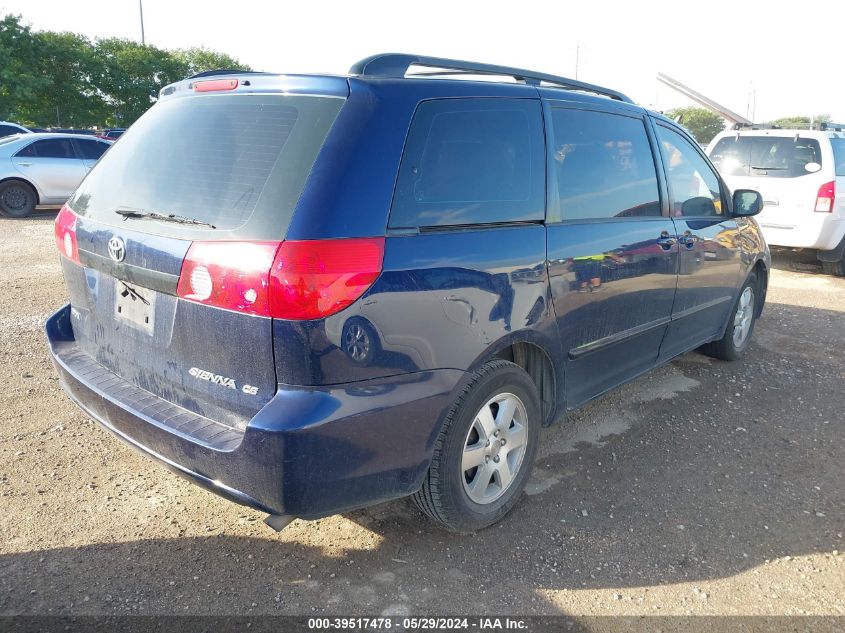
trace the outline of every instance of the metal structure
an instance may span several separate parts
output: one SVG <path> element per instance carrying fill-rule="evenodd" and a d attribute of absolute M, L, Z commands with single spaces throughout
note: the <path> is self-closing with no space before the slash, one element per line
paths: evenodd
<path fill-rule="evenodd" d="M 734 124 L 742 126 L 751 126 L 753 122 L 730 110 L 680 82 L 663 73 L 658 72 L 657 77 L 658 81 L 663 83 Z"/>

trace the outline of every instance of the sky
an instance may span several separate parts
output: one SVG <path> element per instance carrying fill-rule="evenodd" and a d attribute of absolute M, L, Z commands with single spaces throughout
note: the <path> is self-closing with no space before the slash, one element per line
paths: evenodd
<path fill-rule="evenodd" d="M 161 48 L 207 47 L 230 55 L 260 71 L 345 73 L 354 61 L 378 52 L 399 52 L 470 60 L 518 67 L 575 78 L 610 87 L 627 94 L 640 104 L 661 111 L 694 103 L 655 80 L 662 71 L 739 114 L 760 122 L 791 115 L 830 114 L 835 122 L 845 122 L 845 81 L 842 74 L 841 40 L 827 21 L 845 18 L 842 0 L 809 0 L 782 10 L 772 1 L 643 2 L 495 0 L 467 2 L 436 0 L 416 2 L 360 0 L 276 1 L 242 0 L 230 1 L 142 0 L 146 42 Z M 139 0 L 0 0 L 0 12 L 19 14 L 36 30 L 72 31 L 92 38 L 116 36 L 140 40 Z"/>

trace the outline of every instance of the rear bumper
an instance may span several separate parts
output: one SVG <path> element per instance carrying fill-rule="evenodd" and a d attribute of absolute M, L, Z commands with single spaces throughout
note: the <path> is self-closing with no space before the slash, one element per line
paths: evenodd
<path fill-rule="evenodd" d="M 845 235 L 845 219 L 840 218 L 833 214 L 813 213 L 797 213 L 795 217 L 785 221 L 782 216 L 772 217 L 767 217 L 763 214 L 757 219 L 768 245 L 796 248 L 805 248 L 821 250 L 830 250 L 836 248 Z"/>
<path fill-rule="evenodd" d="M 228 499 L 269 513 L 314 518 L 410 494 L 418 488 L 429 464 L 441 417 L 463 372 L 447 369 L 329 387 L 312 388 L 279 386 L 278 392 L 242 431 L 230 430 L 224 442 L 204 441 L 199 433 L 195 438 L 174 425 L 173 405 L 147 392 L 140 398 L 135 395 L 138 389 L 112 373 L 104 380 L 104 369 L 80 351 L 74 338 L 69 304 L 48 319 L 46 329 L 50 352 L 64 390 L 88 415 L 128 444 L 196 484 Z M 201 427 L 199 416 L 184 411 L 189 426 Z"/>

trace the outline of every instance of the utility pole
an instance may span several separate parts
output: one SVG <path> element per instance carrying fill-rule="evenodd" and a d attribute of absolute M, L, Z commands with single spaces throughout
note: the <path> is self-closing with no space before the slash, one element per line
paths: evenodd
<path fill-rule="evenodd" d="M 753 81 L 750 81 L 747 101 L 746 118 L 749 118 L 752 122 L 755 120 L 756 106 L 756 99 L 757 89 L 753 85 Z"/>
<path fill-rule="evenodd" d="M 579 64 L 580 46 L 580 42 L 578 42 L 576 46 L 575 70 L 575 78 L 577 81 L 578 77 Z"/>
<path fill-rule="evenodd" d="M 751 113 L 751 100 L 753 88 L 753 82 L 749 80 L 749 85 L 747 99 L 746 116 L 747 120 L 749 118 L 753 120 Z"/>
<path fill-rule="evenodd" d="M 141 29 L 141 41 L 143 47 L 145 44 L 144 20 L 143 15 L 143 9 L 142 0 L 139 0 L 140 23 Z"/>
<path fill-rule="evenodd" d="M 752 95 L 751 116 L 751 122 L 755 121 L 756 117 L 756 100 L 757 90 L 756 87 L 753 91 Z"/>

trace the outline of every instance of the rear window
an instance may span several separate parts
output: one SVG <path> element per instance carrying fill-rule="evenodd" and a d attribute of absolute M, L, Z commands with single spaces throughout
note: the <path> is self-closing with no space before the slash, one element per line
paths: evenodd
<path fill-rule="evenodd" d="M 830 140 L 833 151 L 835 166 L 835 172 L 836 176 L 845 176 L 845 138 L 831 138 Z"/>
<path fill-rule="evenodd" d="M 11 135 L 18 134 L 25 131 L 21 129 L 13 126 L 4 125 L 0 125 L 0 137 L 3 137 Z"/>
<path fill-rule="evenodd" d="M 216 226 L 215 237 L 223 230 L 240 238 L 282 239 L 311 167 L 344 100 L 338 98 L 297 95 L 206 95 L 175 98 L 155 105 L 115 144 L 85 179 L 68 204 L 77 214 L 113 224 L 123 221 L 116 210 L 132 210 L 189 217 Z M 130 219 L 132 228 L 160 234 L 184 234 L 206 229 L 152 220 Z"/>
<path fill-rule="evenodd" d="M 723 176 L 754 176 L 780 178 L 793 178 L 813 173 L 805 167 L 812 162 L 822 166 L 822 157 L 818 140 L 793 136 L 788 137 L 764 136 L 726 136 L 717 142 L 710 154 L 711 160 Z"/>
<path fill-rule="evenodd" d="M 390 227 L 423 227 L 486 224 L 543 219 L 545 194 L 544 149 L 540 101 L 519 99 L 447 99 L 427 101 L 418 107 L 409 132 L 399 172 L 390 220 Z"/>

